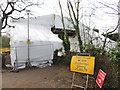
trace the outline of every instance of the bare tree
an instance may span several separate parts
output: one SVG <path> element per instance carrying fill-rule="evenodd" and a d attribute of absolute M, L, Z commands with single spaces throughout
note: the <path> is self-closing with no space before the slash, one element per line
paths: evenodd
<path fill-rule="evenodd" d="M 109 16 L 114 17 L 115 16 L 116 18 L 118 14 L 118 23 L 115 23 L 117 24 L 111 27 L 113 28 L 106 27 L 105 25 L 106 29 L 106 34 L 104 34 L 105 39 L 104 39 L 102 47 L 103 51 L 104 50 L 106 46 L 107 40 L 109 34 L 113 33 L 118 30 L 119 37 L 120 37 L 120 28 L 119 30 L 120 24 L 120 12 L 119 14 L 120 10 L 119 6 L 120 8 L 120 3 L 117 2 L 113 4 L 114 3 L 109 2 L 111 3 L 109 3 L 102 1 L 98 1 L 96 0 L 96 3 L 91 3 L 90 0 L 88 0 L 90 4 L 94 7 L 94 10 L 98 10 L 99 9 L 100 10 L 105 14 Z M 106 9 L 110 9 L 108 10 L 106 12 Z M 117 38 L 119 39 L 120 39 L 120 38 Z"/>
<path fill-rule="evenodd" d="M 33 3 L 35 2 L 31 2 L 31 0 L 26 0 L 28 1 L 24 0 L 1 0 L 3 1 L 0 1 L 4 3 L 0 3 L 0 35 L 1 37 L 1 33 L 2 29 L 5 29 L 7 27 L 5 26 L 10 26 L 10 27 L 12 26 L 8 24 L 8 20 L 9 18 L 16 19 L 20 19 L 22 17 L 19 16 L 16 18 L 13 16 L 14 11 L 15 12 L 20 13 L 24 11 L 29 7 L 35 5 L 37 5 L 38 6 L 43 4 L 43 2 L 41 3 L 40 1 Z"/>
<path fill-rule="evenodd" d="M 0 5 L 0 50 L 2 47 L 2 42 L 1 31 L 7 27 L 7 26 L 11 27 L 15 27 L 8 24 L 9 18 L 16 19 L 17 19 L 17 20 L 21 18 L 21 16 L 14 17 L 16 16 L 12 15 L 15 13 L 13 12 L 20 13 L 26 10 L 28 7 L 36 5 L 38 6 L 43 4 L 44 3 L 39 1 L 39 0 L 36 2 L 31 2 L 34 0 L 30 1 L 32 0 L 1 0 Z M 3 64 L 2 63 L 3 59 L 2 61 L 2 57 L 0 54 L 0 64 Z M 4 66 L 5 63 L 3 63 Z M 0 65 L 1 67 L 2 65 Z"/>
<path fill-rule="evenodd" d="M 69 38 L 66 31 L 65 26 L 63 13 L 62 8 L 60 1 L 61 0 L 58 0 L 60 8 L 61 14 L 61 19 L 63 27 L 64 36 L 63 40 L 64 38 L 63 43 L 64 47 L 67 54 L 70 50 L 70 45 Z"/>
<path fill-rule="evenodd" d="M 102 48 L 103 51 L 105 47 L 106 46 L 107 38 L 108 35 L 114 32 L 118 29 L 119 25 L 118 23 L 116 27 L 114 28 L 116 29 L 111 30 L 113 31 L 108 32 L 105 34 L 105 38 Z M 109 30 L 108 28 L 107 32 Z"/>
<path fill-rule="evenodd" d="M 79 44 L 80 52 L 83 52 L 83 47 L 81 38 L 80 34 L 79 21 L 79 17 L 80 19 L 79 15 L 80 11 L 79 13 L 80 7 L 79 6 L 81 1 L 83 0 L 76 0 L 78 1 L 74 3 L 76 3 L 76 10 L 74 10 L 73 5 L 70 0 L 67 0 L 67 5 L 70 18 L 74 28 L 75 28 L 77 37 Z"/>
<path fill-rule="evenodd" d="M 107 11 L 107 15 L 108 14 L 118 15 L 118 22 L 114 29 L 111 31 L 110 31 L 105 34 L 105 38 L 102 49 L 104 50 L 105 46 L 106 46 L 107 36 L 112 33 L 116 31 L 117 29 L 118 31 L 119 36 L 117 41 L 118 41 L 119 44 L 120 40 L 120 2 L 119 0 L 118 5 L 114 6 L 116 5 L 112 5 L 112 6 L 108 4 L 101 2 L 99 2 L 100 4 L 107 8 L 111 9 L 114 13 L 108 13 Z M 108 28 L 107 32 L 109 30 Z M 118 8 L 113 8 L 116 7 Z"/>

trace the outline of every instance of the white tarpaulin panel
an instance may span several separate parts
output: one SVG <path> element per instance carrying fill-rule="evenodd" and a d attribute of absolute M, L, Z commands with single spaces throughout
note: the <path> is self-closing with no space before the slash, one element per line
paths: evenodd
<path fill-rule="evenodd" d="M 48 23 L 46 19 L 46 28 L 45 25 L 45 20 L 43 24 L 42 25 L 42 21 L 38 19 L 32 19 L 34 18 L 30 19 L 29 28 L 29 37 L 30 41 L 29 48 L 29 56 L 31 64 L 37 65 L 41 64 L 42 61 L 46 61 L 46 60 L 52 63 L 53 55 L 55 50 L 58 49 L 62 48 L 62 40 L 59 39 L 57 35 L 53 34 L 51 31 L 51 24 L 53 24 L 53 22 L 52 20 L 48 20 Z M 25 65 L 26 62 L 28 58 L 28 46 L 27 42 L 28 38 L 28 34 L 27 19 L 23 19 L 16 22 L 15 26 L 16 25 L 14 29 L 12 30 L 11 31 L 11 35 L 10 39 L 11 39 L 10 43 L 11 47 L 11 63 L 13 67 L 16 59 L 18 63 L 18 67 L 20 65 Z"/>

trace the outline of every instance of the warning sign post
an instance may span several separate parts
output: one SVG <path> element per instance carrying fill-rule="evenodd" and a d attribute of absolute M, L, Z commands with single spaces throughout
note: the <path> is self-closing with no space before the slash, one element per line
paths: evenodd
<path fill-rule="evenodd" d="M 70 70 L 75 72 L 86 73 L 84 74 L 89 74 L 93 75 L 94 73 L 94 64 L 95 60 L 94 62 L 95 58 L 96 57 L 84 56 L 73 56 L 71 61 L 71 65 Z"/>
<path fill-rule="evenodd" d="M 88 55 L 90 56 L 73 56 L 71 60 L 70 69 L 70 71 L 73 71 L 73 75 L 71 88 L 73 88 L 73 86 L 76 87 L 87 89 L 88 85 L 89 74 L 92 75 L 94 74 L 94 67 L 95 61 L 95 57 L 91 57 L 90 54 L 88 53 L 80 53 L 80 54 L 84 55 Z M 75 80 L 75 72 L 77 72 L 87 74 L 86 84 L 85 87 L 78 85 L 74 84 Z"/>
<path fill-rule="evenodd" d="M 100 68 L 96 81 L 100 88 L 102 88 L 103 83 L 106 76 L 106 72 L 105 74 Z"/>

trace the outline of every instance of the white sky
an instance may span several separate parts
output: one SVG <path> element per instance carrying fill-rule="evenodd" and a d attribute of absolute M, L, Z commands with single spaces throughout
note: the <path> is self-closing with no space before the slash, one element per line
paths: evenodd
<path fill-rule="evenodd" d="M 98 2 L 102 2 L 107 4 L 105 5 L 110 5 L 117 10 L 117 6 L 116 8 L 118 0 L 82 0 L 81 6 L 82 4 L 85 7 L 83 11 L 87 11 L 85 12 L 80 12 L 82 13 L 89 16 L 89 14 L 93 13 L 94 14 L 96 15 L 91 16 L 91 18 L 83 16 L 85 17 L 80 20 L 88 26 L 91 26 L 92 29 L 94 27 L 99 29 L 103 31 L 105 28 L 105 30 L 112 27 L 112 26 L 116 26 L 117 24 L 118 17 L 117 15 L 109 14 L 105 14 L 108 13 L 117 13 L 112 10 L 113 9 L 107 8 L 106 7 L 104 8 L 97 8 L 96 10 L 96 6 L 97 7 L 105 7 Z M 37 7 L 33 9 L 35 10 L 35 9 L 37 10 L 32 12 L 37 16 L 40 16 L 50 14 L 54 14 L 52 13 L 60 15 L 60 10 L 58 2 L 58 0 L 44 0 L 44 5 L 41 6 L 41 8 L 37 9 Z M 65 16 L 67 16 L 68 15 L 66 3 L 67 0 L 61 0 L 61 3 L 63 7 L 64 15 Z M 93 10 L 87 8 L 91 7 L 95 10 Z M 90 19 L 90 24 L 89 22 Z"/>
<path fill-rule="evenodd" d="M 102 2 L 107 4 L 105 5 L 110 5 L 115 8 L 118 9 L 116 8 L 117 4 L 118 0 L 82 0 L 82 3 L 80 5 L 84 7 L 85 7 L 80 14 L 83 14 L 84 16 L 81 20 L 81 22 L 82 22 L 86 25 L 91 27 L 92 28 L 94 27 L 99 29 L 104 32 L 104 31 L 112 26 L 116 26 L 117 24 L 118 17 L 117 15 L 109 14 L 105 14 L 108 13 L 117 13 L 115 12 L 111 9 L 104 7 L 106 8 L 97 8 L 96 10 L 96 7 L 102 7 L 104 6 L 97 2 Z M 31 9 L 32 13 L 33 14 L 35 15 L 33 16 L 40 16 L 50 14 L 56 14 L 60 15 L 60 10 L 58 2 L 58 0 L 44 0 L 44 4 L 38 8 L 37 6 L 28 9 Z M 68 15 L 66 3 L 67 0 L 61 0 L 61 3 L 63 7 L 64 16 L 67 16 Z M 92 15 L 90 19 L 90 17 L 87 17 L 92 14 L 91 13 L 96 15 Z M 91 7 L 94 9 L 89 9 Z M 70 0 L 73 1 L 75 0 Z M 87 16 L 85 16 L 86 14 Z"/>

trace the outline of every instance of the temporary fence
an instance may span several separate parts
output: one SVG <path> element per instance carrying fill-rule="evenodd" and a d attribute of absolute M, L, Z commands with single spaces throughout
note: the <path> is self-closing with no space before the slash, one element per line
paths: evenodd
<path fill-rule="evenodd" d="M 43 45 L 34 45 L 27 47 L 29 46 L 21 46 L 15 47 L 13 48 L 12 46 L 11 51 L 11 55 L 10 53 L 11 57 L 11 63 L 14 68 L 15 69 L 21 68 L 19 67 L 25 68 L 27 61 L 28 63 L 28 58 L 32 66 L 43 67 L 48 66 L 46 65 L 50 65 L 54 62 L 52 61 L 53 59 L 54 49 L 53 44 L 45 44 Z"/>

